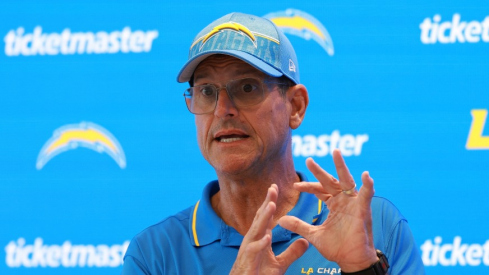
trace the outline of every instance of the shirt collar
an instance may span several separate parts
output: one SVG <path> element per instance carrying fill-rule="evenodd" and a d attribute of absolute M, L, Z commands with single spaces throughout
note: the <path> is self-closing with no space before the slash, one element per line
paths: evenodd
<path fill-rule="evenodd" d="M 201 199 L 197 202 L 191 210 L 191 221 L 189 225 L 189 230 L 191 241 L 194 246 L 204 246 L 219 240 L 223 246 L 239 246 L 243 240 L 243 236 L 234 229 L 226 224 L 215 212 L 211 205 L 211 197 L 219 191 L 219 186 L 218 181 L 212 181 L 206 185 L 203 191 Z M 301 193 L 297 203 L 288 215 L 297 217 L 306 222 L 313 224 L 320 224 L 325 214 L 325 206 L 323 202 L 317 199 L 314 195 L 306 193 Z M 289 241 L 294 233 L 289 231 L 278 225 L 272 231 L 272 242 Z M 301 181 L 308 181 L 304 174 L 297 172 Z"/>

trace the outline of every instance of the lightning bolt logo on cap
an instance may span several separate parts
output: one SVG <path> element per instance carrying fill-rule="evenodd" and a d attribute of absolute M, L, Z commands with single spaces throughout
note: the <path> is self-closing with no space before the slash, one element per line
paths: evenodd
<path fill-rule="evenodd" d="M 119 166 L 123 170 L 126 166 L 126 159 L 122 148 L 116 138 L 108 131 L 99 125 L 88 122 L 82 122 L 79 124 L 72 124 L 63 126 L 55 130 L 53 135 L 43 146 L 38 156 L 36 164 L 36 168 L 40 170 L 53 158 L 57 155 L 69 150 L 75 149 L 79 147 L 85 147 L 100 153 L 104 152 L 108 154 Z"/>
<path fill-rule="evenodd" d="M 240 59 L 256 68 L 269 76 L 279 77 L 284 75 L 290 79 L 296 84 L 300 83 L 299 71 L 297 59 L 295 52 L 289 40 L 277 26 L 270 20 L 252 15 L 234 12 L 226 15 L 212 22 L 199 32 L 195 37 L 190 47 L 187 61 L 178 74 L 177 81 L 182 82 L 187 82 L 191 80 L 194 72 L 198 65 L 206 58 L 215 54 L 224 54 Z"/>
<path fill-rule="evenodd" d="M 203 41 L 200 47 L 202 48 L 204 45 L 211 37 L 224 30 L 230 30 L 238 32 L 243 34 L 250 38 L 253 43 L 254 46 L 257 47 L 256 43 L 256 39 L 252 32 L 246 27 L 241 24 L 234 22 L 228 22 L 224 23 L 214 27 L 211 31 L 204 36 L 194 42 L 191 46 L 191 48 L 195 46 L 199 41 Z"/>
<path fill-rule="evenodd" d="M 334 53 L 334 49 L 332 40 L 327 30 L 318 20 L 308 13 L 299 10 L 291 9 L 267 14 L 264 17 L 270 20 L 285 33 L 295 35 L 307 40 L 314 39 L 331 57 Z"/>

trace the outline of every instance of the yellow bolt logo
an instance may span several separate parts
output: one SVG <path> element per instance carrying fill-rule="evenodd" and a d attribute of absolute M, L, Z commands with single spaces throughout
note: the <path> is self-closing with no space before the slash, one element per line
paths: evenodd
<path fill-rule="evenodd" d="M 486 120 L 488 111 L 484 109 L 475 109 L 471 110 L 472 120 L 471 128 L 470 129 L 469 134 L 466 145 L 466 149 L 471 150 L 480 150 L 489 149 L 489 136 L 482 136 Z"/>
<path fill-rule="evenodd" d="M 209 39 L 220 31 L 225 29 L 229 29 L 233 30 L 237 32 L 241 32 L 245 34 L 255 43 L 256 39 L 250 30 L 246 27 L 238 23 L 232 22 L 228 22 L 219 25 L 213 28 L 213 30 L 208 33 L 203 39 L 202 43 L 205 44 L 208 39 Z"/>
<path fill-rule="evenodd" d="M 199 41 L 203 41 L 200 47 L 200 50 L 208 40 L 213 36 L 219 33 L 220 31 L 225 30 L 231 30 L 242 34 L 247 36 L 247 37 L 251 39 L 251 40 L 256 49 L 257 45 L 256 43 L 257 43 L 255 35 L 246 27 L 238 23 L 234 22 L 227 22 L 214 27 L 211 31 L 204 36 L 196 40 L 191 46 L 192 49 Z"/>

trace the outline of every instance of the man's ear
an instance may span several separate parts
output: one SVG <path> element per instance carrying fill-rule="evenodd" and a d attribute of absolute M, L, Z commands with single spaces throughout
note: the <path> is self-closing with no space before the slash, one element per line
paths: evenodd
<path fill-rule="evenodd" d="M 297 129 L 301 124 L 305 115 L 306 110 L 309 102 L 308 92 L 305 86 L 301 84 L 296 85 L 292 86 L 287 90 L 287 99 L 290 103 L 291 109 L 289 123 L 290 129 Z"/>

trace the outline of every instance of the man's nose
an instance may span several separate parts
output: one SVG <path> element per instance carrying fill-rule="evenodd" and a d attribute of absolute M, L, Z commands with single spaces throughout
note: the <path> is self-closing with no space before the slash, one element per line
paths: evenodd
<path fill-rule="evenodd" d="M 223 87 L 219 89 L 219 91 L 216 106 L 214 113 L 216 117 L 236 116 L 238 111 L 235 105 L 231 99 L 226 88 L 224 87 Z"/>

